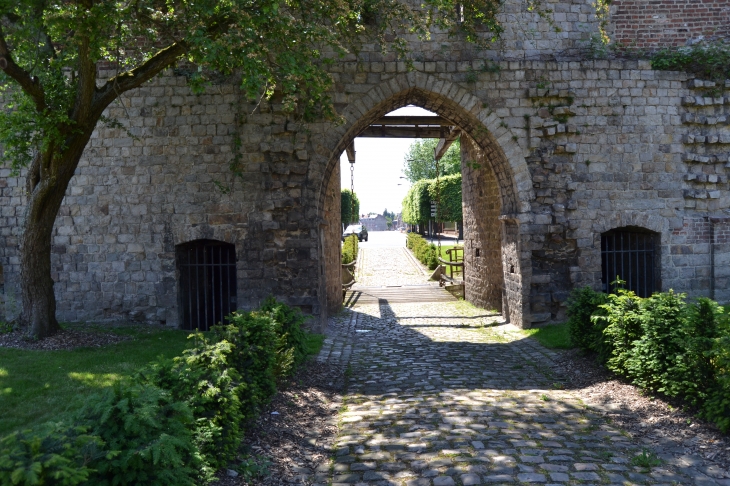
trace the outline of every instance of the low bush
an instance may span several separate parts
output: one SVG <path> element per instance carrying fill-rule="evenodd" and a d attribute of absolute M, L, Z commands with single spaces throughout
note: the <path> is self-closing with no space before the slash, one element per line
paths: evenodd
<path fill-rule="evenodd" d="M 111 485 L 143 484 L 148 485 L 193 485 L 212 481 L 216 470 L 235 458 L 246 427 L 256 416 L 276 391 L 276 379 L 291 373 L 296 366 L 304 361 L 310 348 L 317 345 L 301 328 L 304 318 L 300 311 L 270 298 L 255 312 L 235 312 L 227 318 L 228 324 L 214 327 L 209 334 L 195 333 L 189 336 L 195 344 L 175 359 L 152 362 L 131 378 L 118 383 L 103 393 L 90 396 L 85 405 L 71 421 L 75 426 L 48 424 L 41 428 L 12 434 L 0 441 L 0 483 L 16 485 L 57 484 L 67 486 L 80 484 Z"/>
<path fill-rule="evenodd" d="M 359 241 L 357 235 L 351 235 L 346 237 L 342 247 L 342 253 L 341 264 L 347 264 L 351 263 L 357 259 L 358 253 L 358 247 Z"/>
<path fill-rule="evenodd" d="M 409 233 L 407 237 L 406 245 L 412 252 L 417 259 L 431 270 L 434 270 L 439 264 L 438 260 L 437 247 L 433 244 L 429 244 L 425 238 L 415 233 Z"/>
<path fill-rule="evenodd" d="M 90 479 L 93 485 L 106 486 L 134 484 L 157 485 L 196 485 L 203 463 L 193 439 L 193 413 L 185 403 L 174 400 L 170 393 L 155 386 L 144 384 L 118 385 L 96 397 L 92 397 L 80 414 L 80 420 L 93 434 L 103 440 L 109 456 L 91 462 L 91 468 L 95 470 Z"/>
<path fill-rule="evenodd" d="M 49 484 L 61 486 L 75 486 L 87 481 L 94 470 L 89 467 L 89 463 L 102 457 L 110 460 L 113 456 L 102 451 L 103 441 L 97 436 L 89 435 L 87 428 L 79 426 L 73 427 L 60 423 L 49 423 L 32 429 L 16 432 L 0 440 L 0 484 L 27 486 Z"/>
<path fill-rule="evenodd" d="M 698 407 L 702 416 L 713 422 L 724 432 L 730 431 L 730 325 L 720 305 L 708 299 L 702 298 L 687 303 L 686 296 L 672 291 L 654 294 L 647 298 L 640 298 L 630 291 L 619 288 L 615 294 L 603 295 L 586 288 L 574 291 L 568 303 L 569 322 L 572 341 L 584 351 L 594 353 L 606 367 L 644 390 L 682 399 L 685 403 Z"/>

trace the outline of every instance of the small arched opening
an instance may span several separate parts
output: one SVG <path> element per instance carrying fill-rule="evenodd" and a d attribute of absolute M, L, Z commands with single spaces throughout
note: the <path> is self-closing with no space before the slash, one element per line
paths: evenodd
<path fill-rule="evenodd" d="M 217 240 L 200 239 L 176 245 L 176 263 L 178 279 L 178 305 L 181 329 L 208 331 L 210 327 L 223 321 L 227 315 L 236 309 L 237 283 L 235 245 Z"/>
<path fill-rule="evenodd" d="M 640 227 L 627 226 L 613 229 L 601 234 L 601 277 L 602 289 L 605 293 L 614 289 L 612 283 L 617 279 L 625 281 L 624 288 L 633 291 L 640 297 L 647 297 L 660 289 L 659 272 L 659 265 L 660 234 Z"/>

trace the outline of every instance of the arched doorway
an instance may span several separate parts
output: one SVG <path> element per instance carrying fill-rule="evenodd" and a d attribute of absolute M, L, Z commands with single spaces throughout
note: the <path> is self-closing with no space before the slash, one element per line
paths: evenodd
<path fill-rule="evenodd" d="M 534 199 L 529 171 L 521 149 L 500 119 L 473 96 L 457 85 L 433 76 L 409 73 L 395 77 L 385 85 L 375 88 L 342 111 L 347 123 L 330 131 L 323 143 L 332 148 L 319 190 L 318 211 L 323 222 L 320 237 L 320 256 L 322 280 L 320 291 L 327 301 L 323 304 L 331 312 L 339 308 L 339 234 L 339 224 L 328 224 L 338 212 L 334 207 L 340 187 L 339 157 L 356 137 L 375 121 L 390 112 L 404 106 L 413 105 L 421 107 L 453 122 L 468 141 L 466 154 L 462 153 L 462 164 L 468 164 L 470 177 L 471 195 L 479 193 L 477 172 L 493 182 L 490 215 L 498 228 L 499 240 L 479 242 L 471 249 L 473 258 L 481 258 L 485 251 L 481 244 L 499 244 L 499 251 L 486 247 L 486 254 L 491 255 L 490 272 L 501 273 L 500 278 L 491 278 L 491 283 L 499 282 L 498 288 L 492 285 L 485 300 L 476 297 L 485 295 L 477 287 L 477 281 L 485 282 L 485 278 L 476 278 L 467 284 L 466 297 L 478 305 L 495 301 L 495 291 L 504 317 L 520 327 L 529 327 L 531 322 L 527 298 L 529 291 L 531 270 L 530 253 L 522 248 L 523 224 L 529 222 L 530 201 Z M 484 212 L 476 196 L 467 201 L 465 196 L 465 205 L 474 205 L 475 226 Z M 474 272 L 485 272 L 477 265 L 473 264 Z M 501 268 L 493 268 L 498 261 Z"/>

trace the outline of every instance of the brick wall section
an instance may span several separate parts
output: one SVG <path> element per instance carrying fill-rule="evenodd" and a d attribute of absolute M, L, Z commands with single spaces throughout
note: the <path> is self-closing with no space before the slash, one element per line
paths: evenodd
<path fill-rule="evenodd" d="M 639 48 L 650 49 L 662 47 L 684 45 L 687 40 L 701 36 L 730 35 L 730 0 L 614 0 L 611 9 L 612 38 L 618 43 Z"/>
<path fill-rule="evenodd" d="M 461 136 L 463 218 L 464 230 L 465 290 L 465 300 L 479 307 L 502 311 L 502 300 L 504 288 L 501 249 L 500 206 L 499 187 L 488 160 L 485 160 L 484 153 L 467 137 Z"/>
<path fill-rule="evenodd" d="M 324 214 L 323 237 L 324 259 L 321 263 L 324 267 L 326 286 L 326 296 L 327 302 L 326 307 L 328 315 L 333 315 L 340 311 L 342 305 L 341 274 L 341 248 L 340 239 L 342 234 L 341 221 L 341 184 L 340 165 L 338 164 L 330 174 L 327 186 L 327 193 L 324 208 Z"/>

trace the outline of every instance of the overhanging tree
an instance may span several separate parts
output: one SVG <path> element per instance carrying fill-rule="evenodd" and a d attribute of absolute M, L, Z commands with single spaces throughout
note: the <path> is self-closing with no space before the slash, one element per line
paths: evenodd
<path fill-rule="evenodd" d="M 403 172 L 407 180 L 412 183 L 422 179 L 431 179 L 436 177 L 436 166 L 434 158 L 434 151 L 439 141 L 438 139 L 420 139 L 413 142 L 410 146 L 404 158 L 404 167 Z M 461 173 L 460 141 L 457 138 L 451 145 L 439 162 L 440 172 L 440 176 Z"/>
<path fill-rule="evenodd" d="M 20 240 L 22 312 L 20 321 L 36 338 L 51 335 L 59 329 L 55 316 L 55 301 L 51 271 L 51 236 L 54 223 L 68 185 L 94 129 L 99 122 L 115 125 L 116 121 L 104 118 L 104 110 L 124 93 L 138 87 L 183 59 L 202 68 L 189 77 L 194 90 L 203 87 L 206 72 L 239 73 L 243 92 L 253 98 L 280 94 L 285 109 L 303 118 L 336 117 L 327 94 L 332 82 L 325 66 L 337 56 L 354 50 L 364 35 L 406 59 L 407 45 L 400 33 L 412 33 L 425 38 L 433 27 L 464 35 L 465 40 L 485 46 L 503 31 L 497 16 L 503 3 L 499 0 L 478 0 L 462 3 L 457 0 L 424 0 L 419 9 L 412 10 L 407 3 L 393 0 L 0 0 L 0 89 L 4 108 L 0 112 L 0 142 L 4 151 L 4 161 L 17 170 L 26 168 L 26 205 Z M 102 80 L 97 78 L 100 63 L 117 71 L 115 76 Z M 542 0 L 527 0 L 529 8 L 544 17 L 549 12 L 539 7 Z"/>

